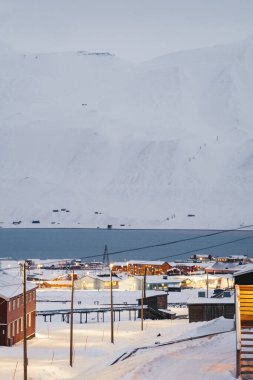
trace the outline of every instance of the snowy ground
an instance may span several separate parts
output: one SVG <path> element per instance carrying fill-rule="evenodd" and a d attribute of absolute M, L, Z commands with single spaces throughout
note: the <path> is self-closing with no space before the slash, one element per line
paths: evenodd
<path fill-rule="evenodd" d="M 119 323 L 117 316 L 114 324 L 115 344 L 110 343 L 110 324 L 108 315 L 105 323 L 96 323 L 96 319 L 89 319 L 88 324 L 79 324 L 78 317 L 74 324 L 74 364 L 72 369 L 69 365 L 69 325 L 58 318 L 53 318 L 52 322 L 44 322 L 43 317 L 37 317 L 37 333 L 35 338 L 28 342 L 28 355 L 29 359 L 28 378 L 34 380 L 55 379 L 97 379 L 110 380 L 163 379 L 168 378 L 168 373 L 170 379 L 187 379 L 191 380 L 212 379 L 226 380 L 234 378 L 235 370 L 235 335 L 233 331 L 212 337 L 188 341 L 159 347 L 160 344 L 176 340 L 218 332 L 232 330 L 234 321 L 221 318 L 208 322 L 189 324 L 188 319 L 160 321 L 144 320 L 144 331 L 141 331 L 140 319 L 128 321 L 128 312 Z M 2 347 L 0 353 L 1 368 L 0 373 L 2 379 L 22 379 L 22 342 L 12 347 Z M 86 293 L 86 305 L 98 300 L 102 303 L 106 303 L 110 292 L 87 292 L 76 293 L 76 299 Z M 65 291 L 38 291 L 38 299 L 63 299 L 70 294 Z M 137 292 L 115 292 L 115 301 L 126 301 L 130 303 L 138 297 Z M 112 363 L 124 353 L 131 353 L 135 348 L 149 347 L 138 351 L 132 356 L 111 366 Z M 40 302 L 37 307 L 50 309 L 56 303 Z M 185 298 L 193 295 L 183 291 L 179 296 Z"/>

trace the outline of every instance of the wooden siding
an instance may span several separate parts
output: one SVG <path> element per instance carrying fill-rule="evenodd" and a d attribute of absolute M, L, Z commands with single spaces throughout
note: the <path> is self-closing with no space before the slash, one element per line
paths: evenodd
<path fill-rule="evenodd" d="M 241 321 L 253 321 L 253 286 L 246 286 L 240 285 L 240 317 Z"/>
<path fill-rule="evenodd" d="M 252 272 L 246 273 L 239 275 L 238 275 L 234 277 L 235 279 L 235 285 L 253 285 L 253 270 Z"/>
<path fill-rule="evenodd" d="M 217 318 L 221 316 L 228 319 L 232 319 L 234 318 L 235 310 L 235 306 L 233 303 L 229 304 L 222 304 L 218 303 L 220 304 L 190 304 L 188 305 L 189 311 L 189 323 L 193 322 L 208 321 Z"/>
<path fill-rule="evenodd" d="M 21 294 L 17 296 L 12 298 L 8 301 L 0 298 L 0 319 L 1 317 L 0 326 L 0 345 L 8 346 L 16 343 L 23 339 L 23 298 Z M 37 290 L 33 289 L 27 292 L 27 337 L 31 337 L 35 335 L 36 321 L 36 291 Z"/>

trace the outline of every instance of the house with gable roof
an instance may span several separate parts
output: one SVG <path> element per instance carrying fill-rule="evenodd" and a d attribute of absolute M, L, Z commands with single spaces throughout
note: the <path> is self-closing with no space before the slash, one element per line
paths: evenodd
<path fill-rule="evenodd" d="M 10 346 L 24 339 L 23 324 L 23 292 L 22 279 L 19 277 L 14 277 L 0 270 L 0 346 Z M 27 338 L 31 338 L 35 336 L 36 303 L 36 285 L 27 282 L 26 287 L 26 314 Z"/>

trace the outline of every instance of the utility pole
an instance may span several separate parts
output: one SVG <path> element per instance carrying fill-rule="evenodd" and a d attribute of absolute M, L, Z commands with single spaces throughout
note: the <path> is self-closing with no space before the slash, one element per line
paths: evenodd
<path fill-rule="evenodd" d="M 207 298 L 209 298 L 209 285 L 208 272 L 207 273 L 207 282 L 206 280 L 207 286 Z"/>
<path fill-rule="evenodd" d="M 111 343 L 114 343 L 114 323 L 113 306 L 113 290 L 112 273 L 112 264 L 110 264 L 110 299 L 111 315 Z"/>
<path fill-rule="evenodd" d="M 146 278 L 147 272 L 147 268 L 145 265 L 144 276 L 144 286 L 143 295 L 145 299 L 146 297 Z"/>
<path fill-rule="evenodd" d="M 71 304 L 70 321 L 70 365 L 72 368 L 73 364 L 73 313 L 74 295 L 74 270 L 72 270 L 72 278 L 71 295 Z"/>
<path fill-rule="evenodd" d="M 23 358 L 24 376 L 24 380 L 27 380 L 27 367 L 28 363 L 27 352 L 27 332 L 26 313 L 26 264 L 24 261 L 23 268 L 23 335 L 24 333 L 23 342 Z"/>
<path fill-rule="evenodd" d="M 142 279 L 142 290 L 141 305 L 141 331 L 143 331 L 143 326 L 144 312 L 143 308 L 144 298 L 144 279 Z"/>

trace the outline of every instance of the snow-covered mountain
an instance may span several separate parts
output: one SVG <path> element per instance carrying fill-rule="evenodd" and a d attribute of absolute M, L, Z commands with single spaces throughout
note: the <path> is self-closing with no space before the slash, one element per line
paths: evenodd
<path fill-rule="evenodd" d="M 0 220 L 3 226 L 10 226 L 13 221 L 22 220 L 21 226 L 32 226 L 31 220 L 40 220 L 40 226 L 67 226 L 106 227 L 108 223 L 115 226 L 178 228 L 226 228 L 252 223 L 253 156 L 253 37 L 239 43 L 170 54 L 142 63 L 128 63 L 109 53 L 95 53 L 80 51 L 71 53 L 25 54 L 15 51 L 0 43 Z"/>

